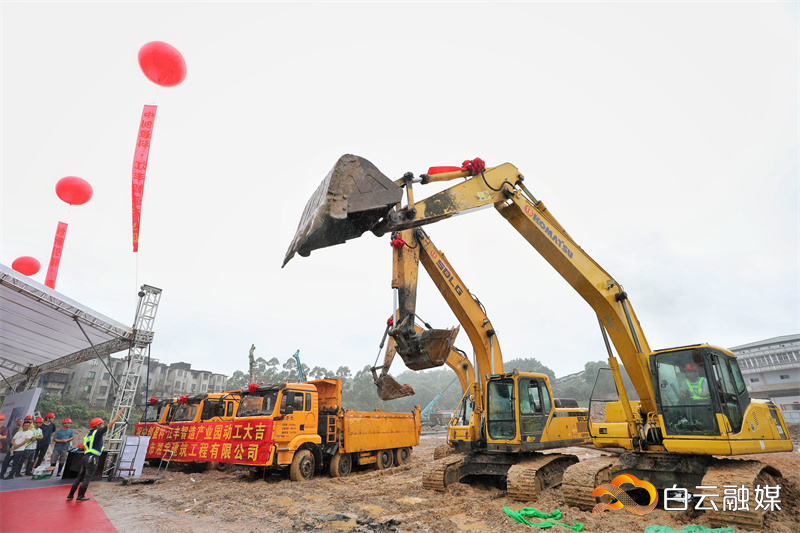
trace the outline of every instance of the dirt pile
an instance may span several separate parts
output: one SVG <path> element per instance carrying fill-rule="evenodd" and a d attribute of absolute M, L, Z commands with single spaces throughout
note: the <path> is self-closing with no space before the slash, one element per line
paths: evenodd
<path fill-rule="evenodd" d="M 117 529 L 122 533 L 321 532 L 405 533 L 410 532 L 453 533 L 462 532 L 530 532 L 538 530 L 516 522 L 503 511 L 504 506 L 516 511 L 524 507 L 533 507 L 547 514 L 559 509 L 563 514 L 560 523 L 582 523 L 587 531 L 626 533 L 641 533 L 647 525 L 656 524 L 679 529 L 688 524 L 710 525 L 703 515 L 656 509 L 644 516 L 634 515 L 623 509 L 596 514 L 565 506 L 559 488 L 546 490 L 536 502 L 516 502 L 507 497 L 505 491 L 488 485 L 454 485 L 441 493 L 423 490 L 421 478 L 423 469 L 433 458 L 434 449 L 444 442 L 444 434 L 423 436 L 408 465 L 383 471 L 367 470 L 356 471 L 346 478 L 316 477 L 306 483 L 294 483 L 279 476 L 255 479 L 243 471 L 191 473 L 172 465 L 163 481 L 154 485 L 122 485 L 118 483 L 92 483 L 90 493 L 97 499 Z M 768 523 L 770 533 L 796 533 L 800 528 L 795 489 L 787 486 L 781 490 L 782 509 L 771 513 Z M 784 482 L 800 486 L 800 452 L 751 456 L 779 469 L 785 477 Z M 598 450 L 572 447 L 571 451 L 582 460 L 599 454 Z M 793 437 L 799 434 L 800 424 L 792 428 Z M 551 531 L 570 531 L 556 525 Z M 155 473 L 155 469 L 147 468 L 145 473 Z"/>

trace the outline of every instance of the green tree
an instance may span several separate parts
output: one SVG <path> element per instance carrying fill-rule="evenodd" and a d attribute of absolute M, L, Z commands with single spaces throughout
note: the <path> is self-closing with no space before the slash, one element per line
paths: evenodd
<path fill-rule="evenodd" d="M 551 381 L 555 379 L 555 372 L 535 358 L 525 358 L 523 359 L 514 359 L 504 362 L 504 372 L 510 372 L 515 369 L 522 371 L 541 373 L 547 375 Z"/>
<path fill-rule="evenodd" d="M 47 413 L 52 412 L 55 416 L 55 422 L 60 428 L 60 422 L 65 418 L 70 418 L 73 423 L 73 428 L 88 427 L 90 421 L 94 418 L 101 418 L 108 423 L 111 417 L 109 413 L 101 409 L 89 409 L 85 403 L 71 395 L 62 396 L 55 394 L 48 394 L 42 396 L 40 404 L 40 409 L 42 413 Z"/>

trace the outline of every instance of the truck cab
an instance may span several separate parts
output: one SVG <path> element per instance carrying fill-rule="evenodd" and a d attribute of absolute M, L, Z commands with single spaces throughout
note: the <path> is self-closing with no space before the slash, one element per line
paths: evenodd
<path fill-rule="evenodd" d="M 241 402 L 238 410 L 237 419 L 255 418 L 255 417 L 272 419 L 272 434 L 273 446 L 267 466 L 287 466 L 291 464 L 295 451 L 306 443 L 321 444 L 321 438 L 318 433 L 319 394 L 316 387 L 309 383 L 280 383 L 276 384 L 259 385 L 242 390 Z"/>

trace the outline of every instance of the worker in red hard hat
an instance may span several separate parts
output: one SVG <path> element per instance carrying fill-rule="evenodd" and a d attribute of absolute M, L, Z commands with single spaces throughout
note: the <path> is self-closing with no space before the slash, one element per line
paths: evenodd
<path fill-rule="evenodd" d="M 0 413 L 0 453 L 8 453 L 8 427 L 4 424 L 5 418 L 6 418 L 4 414 Z"/>
<path fill-rule="evenodd" d="M 109 426 L 113 426 L 125 409 L 120 409 L 107 426 L 101 418 L 96 418 L 90 421 L 90 430 L 88 434 L 84 439 L 84 454 L 78 476 L 73 484 L 67 497 L 68 501 L 73 499 L 76 489 L 78 492 L 77 501 L 85 501 L 90 499 L 85 495 L 89 485 L 95 473 L 99 458 L 103 451 L 103 438 Z"/>
<path fill-rule="evenodd" d="M 708 400 L 709 394 L 708 384 L 706 378 L 700 375 L 700 368 L 694 363 L 688 363 L 684 366 L 683 371 L 685 376 L 684 380 L 681 384 L 681 390 L 680 394 L 681 398 L 688 398 L 694 400 Z"/>
<path fill-rule="evenodd" d="M 33 476 L 34 460 L 38 443 L 43 439 L 43 433 L 41 429 L 44 421 L 42 417 L 38 417 L 33 420 L 33 424 L 30 429 L 34 434 L 34 438 L 29 442 L 25 448 L 25 457 L 24 461 L 25 469 L 25 476 Z"/>
<path fill-rule="evenodd" d="M 61 475 L 66 464 L 71 444 L 75 437 L 74 432 L 71 428 L 72 421 L 66 417 L 62 422 L 62 428 L 57 430 L 53 435 L 54 446 L 50 461 L 51 466 L 56 467 L 55 475 Z"/>
<path fill-rule="evenodd" d="M 43 422 L 39 428 L 42 433 L 42 438 L 37 442 L 34 455 L 33 469 L 34 469 L 40 465 L 45 459 L 45 457 L 50 446 L 52 435 L 56 430 L 56 426 L 52 423 L 55 417 L 54 413 L 47 413 L 44 418 Z"/>
<path fill-rule="evenodd" d="M 31 419 L 22 420 L 22 427 L 13 435 L 11 446 L 11 452 L 8 457 L 12 457 L 11 473 L 2 479 L 11 479 L 14 477 L 22 477 L 21 469 L 27 457 L 27 453 L 26 449 L 29 443 L 33 441 L 34 434 L 31 428 Z M 4 474 L 7 467 L 5 459 L 3 465 L 3 470 L 0 475 Z"/>

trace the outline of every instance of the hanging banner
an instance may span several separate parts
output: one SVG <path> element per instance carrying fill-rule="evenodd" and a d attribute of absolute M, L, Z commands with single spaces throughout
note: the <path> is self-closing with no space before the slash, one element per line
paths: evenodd
<path fill-rule="evenodd" d="M 57 228 L 56 232 L 48 270 L 46 276 L 45 285 L 55 290 L 56 279 L 64 245 L 68 224 L 63 222 L 59 222 Z"/>
<path fill-rule="evenodd" d="M 139 231 L 140 225 L 141 209 L 147 164 L 156 110 L 157 106 L 153 105 L 145 105 L 142 114 L 133 163 L 132 174 L 132 205 L 133 239 L 133 251 L 138 252 Z"/>
<path fill-rule="evenodd" d="M 167 451 L 172 450 L 171 462 L 218 462 L 248 465 L 264 465 L 268 462 L 273 445 L 272 434 L 273 419 L 255 417 L 228 421 L 222 421 L 191 423 L 174 423 L 168 426 L 148 423 L 146 433 L 143 424 L 135 424 L 135 435 L 150 437 L 146 458 L 151 459 L 161 458 Z"/>

